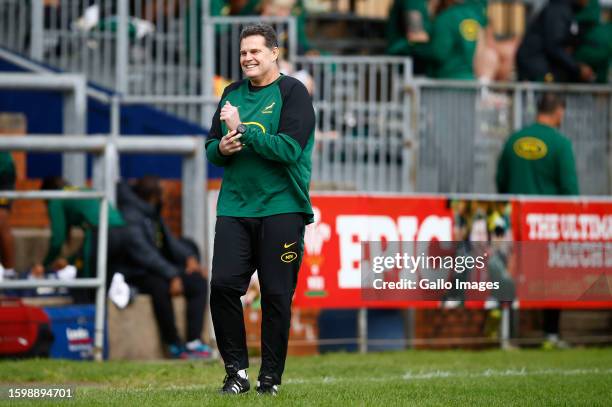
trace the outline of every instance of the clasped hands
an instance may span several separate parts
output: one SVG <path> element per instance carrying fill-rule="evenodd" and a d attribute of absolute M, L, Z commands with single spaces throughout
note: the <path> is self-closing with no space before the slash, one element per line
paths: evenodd
<path fill-rule="evenodd" d="M 224 121 L 229 130 L 227 134 L 221 138 L 219 145 L 219 150 L 222 155 L 227 156 L 233 155 L 241 150 L 243 146 L 242 142 L 239 140 L 242 134 L 238 133 L 236 129 L 241 122 L 237 106 L 232 106 L 228 100 L 220 111 L 220 120 Z"/>

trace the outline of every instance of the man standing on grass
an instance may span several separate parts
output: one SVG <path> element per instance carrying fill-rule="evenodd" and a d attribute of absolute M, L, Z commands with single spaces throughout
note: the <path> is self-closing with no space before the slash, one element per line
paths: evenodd
<path fill-rule="evenodd" d="M 279 53 L 277 36 L 271 26 L 259 24 L 244 28 L 240 37 L 240 63 L 246 79 L 231 84 L 225 89 L 213 119 L 206 147 L 207 157 L 213 164 L 224 167 L 223 181 L 218 201 L 211 283 L 211 311 L 218 347 L 225 365 L 226 375 L 221 393 L 236 394 L 247 392 L 250 387 L 246 370 L 249 364 L 243 315 L 240 297 L 245 294 L 253 271 L 258 270 L 262 299 L 262 362 L 257 383 L 257 393 L 275 395 L 281 382 L 287 351 L 291 312 L 291 305 L 303 252 L 304 226 L 313 221 L 309 192 L 315 121 L 314 110 L 306 88 L 297 80 L 280 74 L 277 62 Z"/>
<path fill-rule="evenodd" d="M 497 188 L 499 193 L 534 195 L 578 195 L 579 191 L 572 142 L 557 130 L 562 125 L 565 109 L 565 103 L 558 95 L 551 93 L 544 93 L 539 101 L 537 108 L 537 118 L 535 123 L 513 134 L 507 141 L 499 158 L 497 176 Z M 560 309 L 546 309 L 543 314 L 543 322 L 546 339 L 543 348 L 561 347 L 567 347 L 566 343 L 559 338 L 559 331 Z"/>

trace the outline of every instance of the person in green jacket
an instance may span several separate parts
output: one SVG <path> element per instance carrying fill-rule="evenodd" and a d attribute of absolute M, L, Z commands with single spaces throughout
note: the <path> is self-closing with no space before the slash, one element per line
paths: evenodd
<path fill-rule="evenodd" d="M 579 195 L 579 190 L 574 157 L 571 141 L 560 133 L 558 129 L 562 122 L 565 109 L 564 101 L 557 95 L 550 93 L 545 93 L 538 102 L 538 112 L 536 122 L 511 135 L 505 144 L 499 159 L 496 181 L 498 192 L 510 194 L 541 195 Z M 566 343 L 560 340 L 559 331 L 560 309 L 547 309 L 543 315 L 544 331 L 546 336 L 545 347 L 566 347 Z"/>
<path fill-rule="evenodd" d="M 612 62 L 612 22 L 601 23 L 601 8 L 598 0 L 592 0 L 575 16 L 580 28 L 579 32 L 581 33 L 578 46 L 574 55 L 577 61 L 586 64 L 592 68 L 595 74 L 595 82 L 600 83 L 607 83 L 610 66 Z"/>
<path fill-rule="evenodd" d="M 252 275 L 257 268 L 262 294 L 262 359 L 257 389 L 258 393 L 275 395 L 281 382 L 287 352 L 292 302 L 303 252 L 305 225 L 314 221 L 309 194 L 315 126 L 315 116 L 311 98 L 303 84 L 294 78 L 280 74 L 277 62 L 280 54 L 277 34 L 270 25 L 260 24 L 244 28 L 240 37 L 240 60 L 245 79 L 230 84 L 225 90 L 213 119 L 205 153 L 212 164 L 225 168 L 218 200 L 212 270 L 210 306 L 218 346 L 227 374 L 221 392 L 227 394 L 246 393 L 250 388 L 246 370 L 249 365 L 241 297 L 246 293 Z"/>
<path fill-rule="evenodd" d="M 429 59 L 432 66 L 432 73 L 435 78 L 446 79 L 471 80 L 475 78 L 473 66 L 474 57 L 481 29 L 486 22 L 480 9 L 470 4 L 461 3 L 456 0 L 450 0 L 443 6 L 443 10 L 434 20 L 432 29 L 431 40 L 423 49 L 418 51 L 420 55 Z"/>
<path fill-rule="evenodd" d="M 391 55 L 409 56 L 413 56 L 413 70 L 415 74 L 425 74 L 427 61 L 419 54 L 419 46 L 429 41 L 431 33 L 432 25 L 427 0 L 395 0 L 390 8 L 388 22 L 386 29 L 387 44 L 387 48 L 386 52 Z"/>
<path fill-rule="evenodd" d="M 10 210 L 11 206 L 11 201 L 5 198 L 0 198 L 0 263 L 10 274 L 15 266 L 15 261 L 14 240 L 9 223 Z M 7 191 L 15 190 L 15 184 L 16 174 L 14 162 L 10 152 L 0 152 L 0 190 Z"/>
<path fill-rule="evenodd" d="M 33 273 L 39 276 L 44 269 L 59 270 L 71 263 L 78 267 L 78 277 L 89 278 L 96 277 L 97 243 L 97 229 L 99 225 L 100 200 L 94 199 L 56 199 L 46 201 L 51 231 L 48 251 L 43 263 L 34 266 Z M 111 268 L 110 261 L 120 261 L 122 247 L 125 243 L 118 231 L 125 225 L 122 216 L 115 208 L 109 205 L 108 216 L 109 235 L 108 246 L 109 269 Z M 62 255 L 62 247 L 69 239 L 70 227 L 80 227 L 84 232 L 84 242 L 76 255 L 68 259 Z M 70 187 L 61 177 L 48 177 L 43 180 L 41 190 L 78 190 L 85 191 L 90 189 Z M 91 291 L 84 295 L 82 290 L 75 292 L 75 300 L 91 300 Z"/>
<path fill-rule="evenodd" d="M 548 93 L 543 95 L 538 104 L 538 113 L 536 123 L 526 127 L 510 136 L 505 145 L 499 158 L 496 182 L 499 193 L 543 195 L 575 195 L 579 193 L 574 156 L 571 141 L 559 132 L 558 128 L 561 124 L 565 110 L 563 100 L 557 95 Z"/>

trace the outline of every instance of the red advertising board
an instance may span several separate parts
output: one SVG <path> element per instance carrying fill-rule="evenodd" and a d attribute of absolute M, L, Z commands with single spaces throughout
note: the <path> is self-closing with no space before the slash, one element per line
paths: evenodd
<path fill-rule="evenodd" d="M 519 203 L 516 215 L 518 228 L 516 238 L 523 242 L 518 254 L 517 277 L 517 295 L 523 308 L 548 306 L 553 307 L 612 307 L 610 291 L 612 287 L 612 205 L 608 202 L 527 200 Z"/>
<path fill-rule="evenodd" d="M 564 307 L 569 308 L 612 307 L 610 292 L 612 285 L 612 204 L 603 202 L 599 203 L 540 201 L 516 201 L 509 203 L 492 203 L 483 210 L 482 202 L 464 201 L 453 207 L 447 198 L 436 196 L 422 197 L 357 195 L 323 195 L 313 194 L 312 199 L 316 222 L 306 228 L 304 256 L 294 303 L 297 307 L 348 308 L 366 307 L 374 308 L 414 306 L 432 308 L 441 306 L 440 301 L 399 301 L 395 298 L 370 300 L 363 297 L 360 264 L 361 258 L 361 242 L 368 241 L 396 242 L 437 240 L 442 242 L 456 240 L 457 228 L 463 205 L 471 206 L 473 212 L 487 212 L 479 229 L 477 221 L 470 220 L 470 240 L 490 239 L 494 216 L 490 216 L 490 212 L 505 214 L 514 242 L 515 251 L 507 267 L 516 287 L 515 301 L 522 307 Z M 482 295 L 472 302 L 467 296 L 465 306 L 482 306 L 485 299 Z M 578 254 L 585 258 L 576 260 L 567 256 Z"/>
<path fill-rule="evenodd" d="M 405 307 L 436 308 L 449 299 L 449 294 L 460 293 L 460 303 L 467 307 L 482 307 L 486 301 L 512 301 L 521 308 L 612 308 L 612 202 L 579 200 L 521 200 L 503 201 L 451 200 L 443 196 L 409 196 L 342 194 L 311 194 L 316 221 L 306 228 L 303 259 L 294 300 L 295 307 L 314 308 L 392 308 Z M 362 265 L 367 272 L 372 272 L 373 245 L 362 242 L 382 242 L 377 245 L 388 253 L 395 250 L 417 256 L 421 250 L 410 246 L 410 242 L 426 242 L 439 241 L 430 245 L 428 254 L 444 254 L 444 244 L 452 241 L 455 245 L 450 256 L 457 258 L 465 241 L 469 244 L 468 254 L 488 256 L 485 268 L 467 276 L 446 274 L 444 284 L 454 284 L 451 289 L 441 283 L 439 288 L 374 292 L 363 279 Z M 216 193 L 209 195 L 209 251 L 213 249 Z M 455 284 L 464 277 L 460 284 L 482 284 L 489 281 L 499 285 L 499 290 L 455 289 Z M 419 281 L 430 276 L 429 282 L 439 282 L 435 269 L 423 271 L 420 267 L 413 277 Z M 389 268 L 384 280 L 402 280 L 400 274 Z"/>
<path fill-rule="evenodd" d="M 369 307 L 395 307 L 415 304 L 411 302 L 383 301 L 363 301 L 361 290 L 361 271 L 360 266 L 362 241 L 428 241 L 433 239 L 443 241 L 452 241 L 452 213 L 445 199 L 437 197 L 420 197 L 416 198 L 361 195 L 312 195 L 312 201 L 316 222 L 307 227 L 305 237 L 305 249 L 294 302 L 296 306 L 307 307 L 342 308 Z M 435 302 L 422 302 L 421 307 L 438 307 Z"/>

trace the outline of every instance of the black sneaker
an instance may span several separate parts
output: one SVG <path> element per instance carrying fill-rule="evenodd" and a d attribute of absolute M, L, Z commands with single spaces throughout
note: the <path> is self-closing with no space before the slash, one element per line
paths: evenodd
<path fill-rule="evenodd" d="M 250 388 L 250 384 L 248 380 L 239 376 L 236 372 L 232 374 L 227 374 L 224 379 L 222 388 L 220 391 L 221 394 L 226 394 L 231 395 L 244 393 L 248 392 Z"/>
<path fill-rule="evenodd" d="M 275 384 L 271 376 L 260 376 L 257 382 L 257 386 L 256 390 L 259 395 L 270 395 L 275 396 L 278 394 L 279 386 Z"/>

